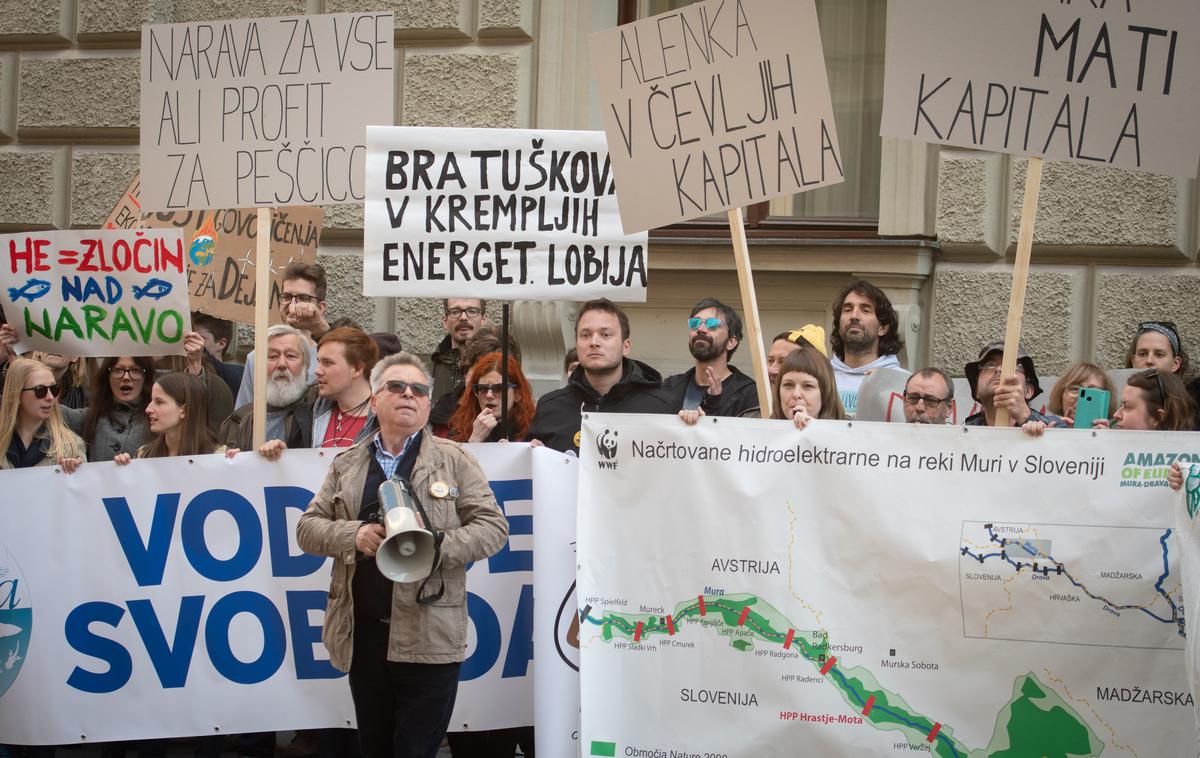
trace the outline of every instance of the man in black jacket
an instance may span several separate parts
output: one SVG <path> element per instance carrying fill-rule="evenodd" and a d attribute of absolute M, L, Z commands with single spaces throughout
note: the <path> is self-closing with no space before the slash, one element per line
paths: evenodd
<path fill-rule="evenodd" d="M 569 377 L 567 386 L 544 395 L 539 401 L 529 436 L 556 450 L 577 453 L 579 448 L 582 412 L 655 413 L 675 413 L 677 409 L 669 396 L 660 389 L 661 375 L 648 365 L 627 357 L 630 351 L 630 329 L 627 315 L 617 306 L 605 298 L 583 303 L 576 320 L 576 348 L 580 363 Z"/>
<path fill-rule="evenodd" d="M 706 415 L 733 417 L 748 415 L 758 417 L 759 405 L 755 380 L 728 363 L 741 341 L 743 333 L 741 319 L 732 308 L 715 299 L 705 297 L 692 308 L 688 324 L 690 332 L 689 349 L 696 361 L 695 369 L 667 378 L 662 387 L 674 400 L 676 410 L 702 408 Z"/>

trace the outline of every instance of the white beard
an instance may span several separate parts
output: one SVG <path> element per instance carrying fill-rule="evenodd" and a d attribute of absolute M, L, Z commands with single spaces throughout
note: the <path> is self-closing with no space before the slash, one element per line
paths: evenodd
<path fill-rule="evenodd" d="M 307 378 L 303 373 L 298 376 L 294 376 L 285 370 L 277 371 L 268 380 L 266 392 L 267 405 L 278 408 L 288 406 L 300 399 L 308 389 Z"/>

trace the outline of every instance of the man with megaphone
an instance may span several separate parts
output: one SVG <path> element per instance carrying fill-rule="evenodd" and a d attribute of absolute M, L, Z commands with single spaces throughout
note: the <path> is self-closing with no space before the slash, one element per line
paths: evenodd
<path fill-rule="evenodd" d="M 363 758 L 434 758 L 446 732 L 456 696 L 459 670 L 465 655 L 467 627 L 465 566 L 499 552 L 507 537 L 508 524 L 477 461 L 454 442 L 435 437 L 427 427 L 431 404 L 431 381 L 421 360 L 403 351 L 377 362 L 371 373 L 371 403 L 381 430 L 334 458 L 322 487 L 297 525 L 297 540 L 303 551 L 335 558 L 322 638 L 335 668 L 348 673 Z"/>

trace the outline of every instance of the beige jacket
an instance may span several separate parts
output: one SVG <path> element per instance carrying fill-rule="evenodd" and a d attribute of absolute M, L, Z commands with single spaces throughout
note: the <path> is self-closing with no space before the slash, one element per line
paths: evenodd
<path fill-rule="evenodd" d="M 436 437 L 426 428 L 410 480 L 435 528 L 445 531 L 440 568 L 446 586 L 443 596 L 432 605 L 417 605 L 416 596 L 420 583 L 394 583 L 387 659 L 391 661 L 435 664 L 461 662 L 465 657 L 467 622 L 465 564 L 489 557 L 499 551 L 507 540 L 508 524 L 477 461 L 457 443 Z M 367 469 L 374 454 L 374 435 L 336 456 L 319 491 L 297 525 L 298 546 L 306 552 L 335 558 L 322 637 L 334 668 L 348 672 L 352 660 L 354 622 L 352 584 L 357 558 L 355 536 L 362 523 L 358 518 Z M 448 496 L 439 499 L 430 492 L 434 482 L 443 482 L 451 488 Z M 434 572 L 426 592 L 439 587 L 439 572 Z"/>

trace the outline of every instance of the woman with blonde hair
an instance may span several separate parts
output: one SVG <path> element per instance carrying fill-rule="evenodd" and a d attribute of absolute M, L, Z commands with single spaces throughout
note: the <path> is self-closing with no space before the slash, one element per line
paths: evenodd
<path fill-rule="evenodd" d="M 63 388 L 57 400 L 61 408 L 81 409 L 86 408 L 89 378 L 87 358 L 73 357 L 39 351 L 33 351 L 28 357 L 41 362 L 51 369 L 56 382 Z"/>
<path fill-rule="evenodd" d="M 1065 419 L 1068 424 L 1073 424 L 1080 388 L 1103 389 L 1109 393 L 1109 405 L 1107 417 L 1111 418 L 1117 409 L 1117 397 L 1114 387 L 1107 374 L 1100 366 L 1086 362 L 1080 362 L 1069 367 L 1058 380 L 1049 393 L 1048 408 L 1050 412 Z"/>
<path fill-rule="evenodd" d="M 10 469 L 59 464 L 68 474 L 73 472 L 86 460 L 84 442 L 64 424 L 57 400 L 63 389 L 55 380 L 52 370 L 41 362 L 25 358 L 18 358 L 9 363 L 0 400 L 0 445 L 7 453 L 0 463 L 0 468 Z"/>

